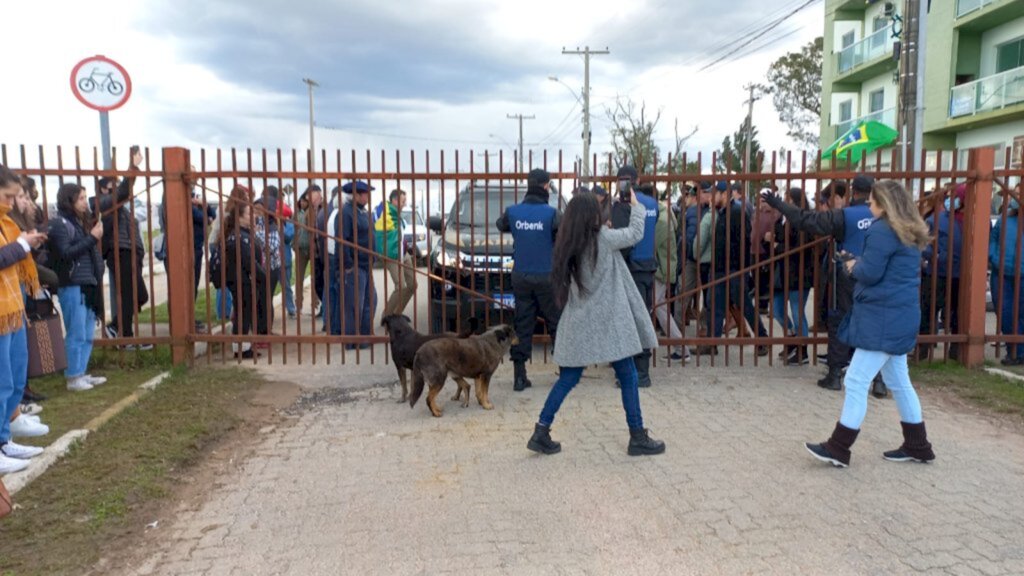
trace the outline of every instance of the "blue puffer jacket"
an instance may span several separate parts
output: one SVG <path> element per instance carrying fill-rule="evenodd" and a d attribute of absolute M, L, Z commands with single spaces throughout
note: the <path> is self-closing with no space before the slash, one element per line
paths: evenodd
<path fill-rule="evenodd" d="M 863 254 L 857 261 L 852 273 L 856 283 L 854 289 L 854 305 L 840 327 L 839 339 L 855 348 L 895 355 L 907 354 L 914 348 L 920 325 L 921 312 L 919 299 L 921 251 L 917 247 L 903 245 L 886 219 L 878 219 L 867 229 Z"/>
<path fill-rule="evenodd" d="M 923 274 L 931 276 L 933 272 L 933 261 L 937 267 L 936 273 L 938 277 L 946 277 L 950 259 L 952 259 L 952 278 L 960 278 L 962 244 L 963 240 L 961 226 L 956 220 L 952 218 L 952 234 L 950 233 L 951 219 L 948 212 L 939 216 L 937 224 L 935 216 L 929 217 L 926 221 L 932 234 L 937 235 L 937 251 L 934 243 L 929 243 L 925 248 L 922 255 L 926 262 Z"/>
<path fill-rule="evenodd" d="M 990 234 L 989 257 L 989 263 L 996 272 L 1002 269 L 1005 276 L 1011 276 L 1015 274 L 1016 270 L 1020 269 L 1020 274 L 1024 276 L 1024 267 L 1021 263 L 1021 252 L 1018 239 L 1019 216 L 1010 215 L 1005 220 L 1001 219 L 995 223 Z M 1002 238 L 1005 234 L 1005 251 Z"/>

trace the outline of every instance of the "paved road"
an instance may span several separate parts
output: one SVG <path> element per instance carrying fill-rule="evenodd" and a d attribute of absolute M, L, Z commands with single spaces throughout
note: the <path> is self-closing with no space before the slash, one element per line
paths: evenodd
<path fill-rule="evenodd" d="M 122 571 L 131 575 L 368 574 L 1024 574 L 1024 437 L 978 416 L 955 412 L 933 396 L 924 395 L 925 414 L 939 460 L 928 466 L 884 462 L 879 453 L 900 444 L 898 418 L 893 402 L 873 400 L 849 470 L 836 470 L 810 459 L 801 442 L 825 439 L 838 415 L 841 396 L 806 383 L 813 369 L 759 368 L 657 368 L 654 387 L 641 393 L 646 423 L 669 447 L 663 456 L 636 458 L 626 456 L 627 431 L 609 369 L 593 369 L 566 402 L 553 431 L 564 453 L 540 457 L 524 447 L 554 374 L 553 366 L 534 367 L 532 390 L 512 394 L 510 366 L 501 367 L 492 390 L 493 412 L 448 402 L 442 419 L 431 418 L 422 403 L 414 409 L 395 403 L 397 392 L 391 366 L 303 366 L 300 379 L 294 366 L 262 367 L 269 376 L 299 381 L 310 393 L 288 424 L 263 433 L 252 456 L 217 481 L 205 502 L 160 523 L 159 545 L 143 564 Z"/>

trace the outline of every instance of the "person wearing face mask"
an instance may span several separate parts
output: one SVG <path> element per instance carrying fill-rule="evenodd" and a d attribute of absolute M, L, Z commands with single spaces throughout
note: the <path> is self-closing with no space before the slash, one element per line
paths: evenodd
<path fill-rule="evenodd" d="M 941 312 L 945 322 L 945 333 L 950 334 L 959 333 L 959 313 L 961 253 L 963 240 L 962 232 L 964 199 L 966 195 L 966 184 L 960 184 L 953 189 L 944 201 L 945 212 L 929 215 L 925 221 L 934 239 L 922 250 L 922 310 L 920 334 L 932 334 L 936 326 L 937 316 Z M 933 344 L 919 344 L 917 350 L 918 359 L 930 356 Z M 954 342 L 949 349 L 949 357 L 956 360 L 959 356 L 959 346 Z M 946 297 L 948 289 L 950 296 L 948 307 Z"/>

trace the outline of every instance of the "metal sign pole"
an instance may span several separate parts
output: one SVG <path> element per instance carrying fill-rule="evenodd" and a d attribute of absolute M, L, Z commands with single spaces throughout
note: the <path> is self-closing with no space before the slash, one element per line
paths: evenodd
<path fill-rule="evenodd" d="M 112 166 L 110 138 L 109 115 L 107 111 L 99 111 L 100 122 L 101 140 L 103 167 L 104 170 L 110 170 Z"/>

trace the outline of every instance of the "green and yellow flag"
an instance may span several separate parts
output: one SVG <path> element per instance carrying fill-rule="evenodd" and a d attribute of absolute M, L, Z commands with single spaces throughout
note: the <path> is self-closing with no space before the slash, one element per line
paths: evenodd
<path fill-rule="evenodd" d="M 828 160 L 832 158 L 833 152 L 838 160 L 843 160 L 851 164 L 857 164 L 866 153 L 892 145 L 898 137 L 898 131 L 882 123 L 875 121 L 867 121 L 859 124 L 849 130 L 830 146 L 821 152 L 821 159 Z"/>

